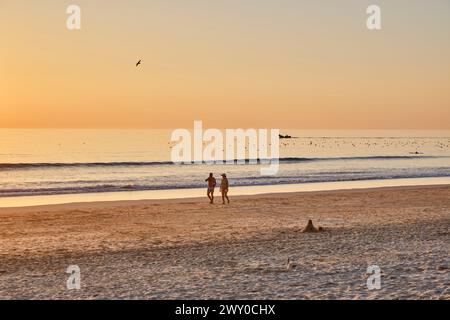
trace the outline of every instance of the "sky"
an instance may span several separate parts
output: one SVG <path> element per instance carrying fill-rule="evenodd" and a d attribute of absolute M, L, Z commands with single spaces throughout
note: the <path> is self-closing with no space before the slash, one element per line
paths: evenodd
<path fill-rule="evenodd" d="M 359 0 L 269 0 L 130 0 L 126 1 L 102 0 L 39 0 L 0 0 L 0 128 L 191 128 L 194 120 L 202 120 L 205 126 L 223 128 L 372 129 L 450 129 L 450 0 L 397 0 L 393 1 Z M 371 3 L 381 7 L 382 30 L 371 31 L 366 28 L 367 8 Z M 81 30 L 68 30 L 66 9 L 71 3 L 81 7 Z M 143 64 L 136 69 L 135 64 L 140 58 Z"/>

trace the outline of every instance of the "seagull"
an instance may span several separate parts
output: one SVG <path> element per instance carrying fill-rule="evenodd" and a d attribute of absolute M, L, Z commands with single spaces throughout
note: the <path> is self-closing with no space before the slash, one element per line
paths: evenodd
<path fill-rule="evenodd" d="M 140 60 L 136 63 L 136 67 L 137 67 L 141 64 L 141 60 Z"/>

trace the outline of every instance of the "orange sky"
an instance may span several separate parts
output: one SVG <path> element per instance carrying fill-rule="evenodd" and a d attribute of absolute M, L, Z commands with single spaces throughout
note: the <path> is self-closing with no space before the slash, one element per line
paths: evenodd
<path fill-rule="evenodd" d="M 318 129 L 450 129 L 450 3 L 446 1 L 376 1 L 382 8 L 383 27 L 382 31 L 368 31 L 365 26 L 366 8 L 372 1 L 350 0 L 341 5 L 336 1 L 258 1 L 254 0 L 126 1 L 76 0 L 82 11 L 82 30 L 68 32 L 66 24 L 68 1 L 50 1 L 0 0 L 0 28 L 2 32 L 2 46 L 0 52 L 0 127 L 159 128 L 192 127 L 193 120 L 203 120 L 208 127 L 252 127 Z M 134 65 L 141 58 L 144 63 L 138 69 Z"/>

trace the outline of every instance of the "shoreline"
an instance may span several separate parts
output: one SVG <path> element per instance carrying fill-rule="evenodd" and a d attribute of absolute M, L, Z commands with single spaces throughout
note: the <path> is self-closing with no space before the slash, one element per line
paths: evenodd
<path fill-rule="evenodd" d="M 162 201 L 163 202 L 189 202 L 205 198 L 206 194 L 204 188 L 198 188 L 194 189 L 154 190 L 142 191 L 120 192 L 91 193 L 87 194 L 71 194 L 9 197 L 0 198 L 0 213 L 6 209 L 21 208 L 31 208 L 74 205 L 74 206 L 94 204 L 97 203 L 102 205 L 107 203 L 116 204 L 123 202 L 129 203 Z M 422 187 L 428 187 L 450 185 L 450 177 L 433 177 L 427 178 L 388 179 L 374 180 L 341 181 L 335 182 L 322 182 L 299 184 L 265 185 L 261 186 L 237 186 L 232 188 L 229 194 L 232 198 L 266 195 L 325 192 L 336 191 L 346 191 L 391 188 Z M 215 197 L 218 201 L 221 201 L 221 195 L 218 187 L 216 188 Z"/>
<path fill-rule="evenodd" d="M 204 196 L 186 198 L 154 199 L 124 200 L 98 201 L 72 202 L 68 203 L 46 204 L 29 206 L 7 207 L 0 207 L 0 214 L 20 211 L 21 212 L 33 212 L 37 210 L 44 210 L 48 212 L 61 210 L 78 209 L 113 208 L 120 207 L 158 205 L 195 204 L 208 204 L 209 200 Z M 263 198 L 293 198 L 304 195 L 310 195 L 315 196 L 326 195 L 351 194 L 364 193 L 376 191 L 402 191 L 420 189 L 432 189 L 442 187 L 450 187 L 450 183 L 446 184 L 415 185 L 399 186 L 390 186 L 344 189 L 321 190 L 263 193 L 244 195 L 234 195 L 231 200 L 253 200 Z M 220 194 L 215 196 L 215 201 L 214 205 L 222 206 Z"/>

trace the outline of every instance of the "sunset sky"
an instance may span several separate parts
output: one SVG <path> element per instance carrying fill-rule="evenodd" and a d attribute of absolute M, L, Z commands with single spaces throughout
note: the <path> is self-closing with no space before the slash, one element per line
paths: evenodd
<path fill-rule="evenodd" d="M 388 1 L 364 0 L 326 1 L 276 0 L 130 0 L 126 1 L 86 0 L 60 1 L 0 0 L 0 127 L 34 128 L 39 127 L 78 128 L 159 128 L 192 127 L 193 120 L 203 120 L 208 127 L 242 127 L 320 129 L 450 129 L 450 0 L 402 0 Z M 366 27 L 366 7 L 371 4 L 379 4 L 382 10 L 382 31 L 369 31 Z M 66 27 L 66 7 L 71 4 L 80 5 L 82 12 L 81 31 L 69 31 Z M 143 62 L 139 69 L 134 66 L 140 58 Z"/>

